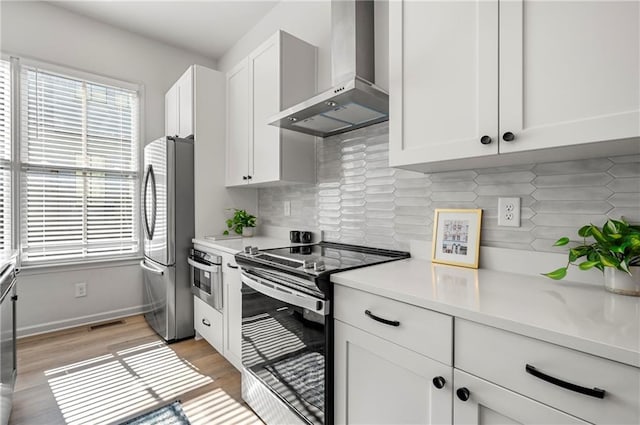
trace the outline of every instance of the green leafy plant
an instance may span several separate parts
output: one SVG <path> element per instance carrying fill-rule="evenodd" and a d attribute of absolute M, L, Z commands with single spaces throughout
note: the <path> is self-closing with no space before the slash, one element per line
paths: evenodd
<path fill-rule="evenodd" d="M 232 218 L 226 220 L 226 222 L 228 229 L 223 232 L 224 235 L 229 235 L 229 231 L 233 231 L 237 234 L 242 234 L 245 227 L 251 228 L 256 226 L 256 217 L 250 214 L 246 210 L 238 209 L 234 209 L 234 214 Z"/>
<path fill-rule="evenodd" d="M 608 219 L 602 228 L 591 224 L 581 227 L 578 231 L 578 235 L 583 238 L 584 244 L 569 248 L 569 259 L 566 266 L 542 275 L 558 281 L 566 276 L 569 265 L 577 265 L 580 270 L 588 270 L 594 267 L 604 272 L 605 267 L 615 268 L 630 274 L 629 266 L 640 266 L 640 226 L 631 225 L 622 219 L 618 220 Z M 555 242 L 554 246 L 566 246 L 571 240 L 567 237 L 562 237 Z M 594 242 L 588 243 L 587 238 L 592 238 Z M 585 258 L 580 263 L 576 263 L 580 258 Z"/>

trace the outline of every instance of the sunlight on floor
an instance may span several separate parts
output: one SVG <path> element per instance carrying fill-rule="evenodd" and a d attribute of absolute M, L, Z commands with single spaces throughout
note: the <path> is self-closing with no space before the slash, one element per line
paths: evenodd
<path fill-rule="evenodd" d="M 127 349 L 112 355 L 106 355 L 58 368 L 45 371 L 45 376 L 49 377 L 49 385 L 67 424 L 71 425 L 108 423 L 126 418 L 139 411 L 172 399 L 183 393 L 213 382 L 210 377 L 198 373 L 196 369 L 178 357 L 173 350 L 160 341 Z"/>
<path fill-rule="evenodd" d="M 186 402 L 182 404 L 183 409 L 192 425 L 212 425 L 233 424 L 238 425 L 263 424 L 252 411 L 235 400 L 231 397 L 223 390 L 219 388 L 204 395 Z"/>

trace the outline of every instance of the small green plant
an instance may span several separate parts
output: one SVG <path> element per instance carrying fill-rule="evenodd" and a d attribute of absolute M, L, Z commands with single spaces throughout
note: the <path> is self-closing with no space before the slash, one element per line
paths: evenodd
<path fill-rule="evenodd" d="M 228 229 L 223 232 L 224 235 L 229 235 L 229 232 L 232 231 L 240 235 L 243 233 L 243 229 L 247 227 L 251 228 L 256 226 L 256 217 L 250 214 L 246 210 L 238 209 L 234 209 L 234 214 L 232 218 L 226 220 L 226 222 Z"/>
<path fill-rule="evenodd" d="M 591 224 L 581 227 L 577 234 L 583 238 L 583 244 L 569 249 L 569 258 L 566 266 L 542 275 L 558 281 L 566 276 L 569 265 L 577 265 L 580 270 L 588 270 L 594 267 L 604 272 L 605 267 L 612 267 L 630 274 L 629 266 L 640 266 L 640 226 L 631 225 L 622 219 L 618 220 L 608 219 L 602 228 Z M 555 242 L 553 246 L 566 246 L 571 240 L 567 237 L 562 237 Z M 576 263 L 578 259 L 585 257 L 584 261 Z M 588 243 L 587 238 L 592 238 L 594 242 Z"/>

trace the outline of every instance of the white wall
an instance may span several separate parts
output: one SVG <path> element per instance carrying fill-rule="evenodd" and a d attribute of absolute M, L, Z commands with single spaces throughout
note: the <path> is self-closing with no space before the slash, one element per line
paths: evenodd
<path fill-rule="evenodd" d="M 218 69 L 224 73 L 232 68 L 243 58 L 280 28 L 301 39 L 318 47 L 318 92 L 331 88 L 331 0 L 313 1 L 289 0 L 282 0 L 253 28 L 218 60 Z M 388 90 L 388 4 L 386 0 L 375 0 L 375 48 L 376 84 Z"/>
<path fill-rule="evenodd" d="M 0 51 L 83 71 L 144 85 L 144 140 L 149 141 L 164 135 L 164 93 L 192 63 L 211 67 L 217 66 L 214 60 L 162 44 L 44 3 L 36 2 L 9 2 L 3 0 L 0 4 Z M 136 313 L 142 310 L 143 287 L 140 268 L 136 262 L 130 264 L 94 267 L 53 268 L 22 271 L 18 282 L 19 305 L 17 325 L 21 335 L 41 332 Z M 87 282 L 89 294 L 84 298 L 74 298 L 74 285 L 78 282 Z"/>
<path fill-rule="evenodd" d="M 188 67 L 195 63 L 216 69 L 216 60 L 169 46 L 70 12 L 43 2 L 19 1 L 4 1 L 0 2 L 0 50 L 4 53 L 9 53 L 122 80 L 144 85 L 145 98 L 144 135 L 146 142 L 164 135 L 164 94 Z"/>
<path fill-rule="evenodd" d="M 142 298 L 142 272 L 138 261 L 126 261 L 117 266 L 93 265 L 85 265 L 58 267 L 52 267 L 41 269 L 22 270 L 18 277 L 18 293 L 17 330 L 19 336 L 34 334 L 90 323 L 98 322 L 139 313 L 144 310 Z M 87 283 L 87 297 L 75 298 L 75 283 Z"/>

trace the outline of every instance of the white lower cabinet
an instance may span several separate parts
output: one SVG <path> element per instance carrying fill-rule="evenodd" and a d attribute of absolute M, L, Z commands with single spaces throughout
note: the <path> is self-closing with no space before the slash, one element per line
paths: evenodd
<path fill-rule="evenodd" d="M 220 353 L 223 354 L 223 333 L 224 325 L 222 313 L 216 310 L 198 298 L 194 296 L 194 326 L 196 333 L 202 337 Z"/>
<path fill-rule="evenodd" d="M 242 284 L 240 275 L 240 271 L 232 255 L 223 255 L 223 283 L 225 328 L 224 341 L 224 355 L 239 371 L 241 368 L 241 360 L 242 356 L 241 337 L 242 304 L 241 291 Z"/>
<path fill-rule="evenodd" d="M 480 424 L 487 425 L 526 424 L 585 424 L 589 423 L 568 414 L 484 380 L 455 369 L 454 376 L 456 395 L 454 399 L 453 422 L 456 425 Z"/>
<path fill-rule="evenodd" d="M 640 424 L 640 368 L 628 365 L 515 333 L 408 304 L 360 290 L 335 284 L 334 291 L 334 366 L 334 416 L 337 424 L 435 424 Z"/>
<path fill-rule="evenodd" d="M 349 325 L 335 320 L 335 381 L 334 385 L 335 419 L 336 424 L 451 424 L 452 400 L 451 383 L 452 368 L 439 362 Z"/>

